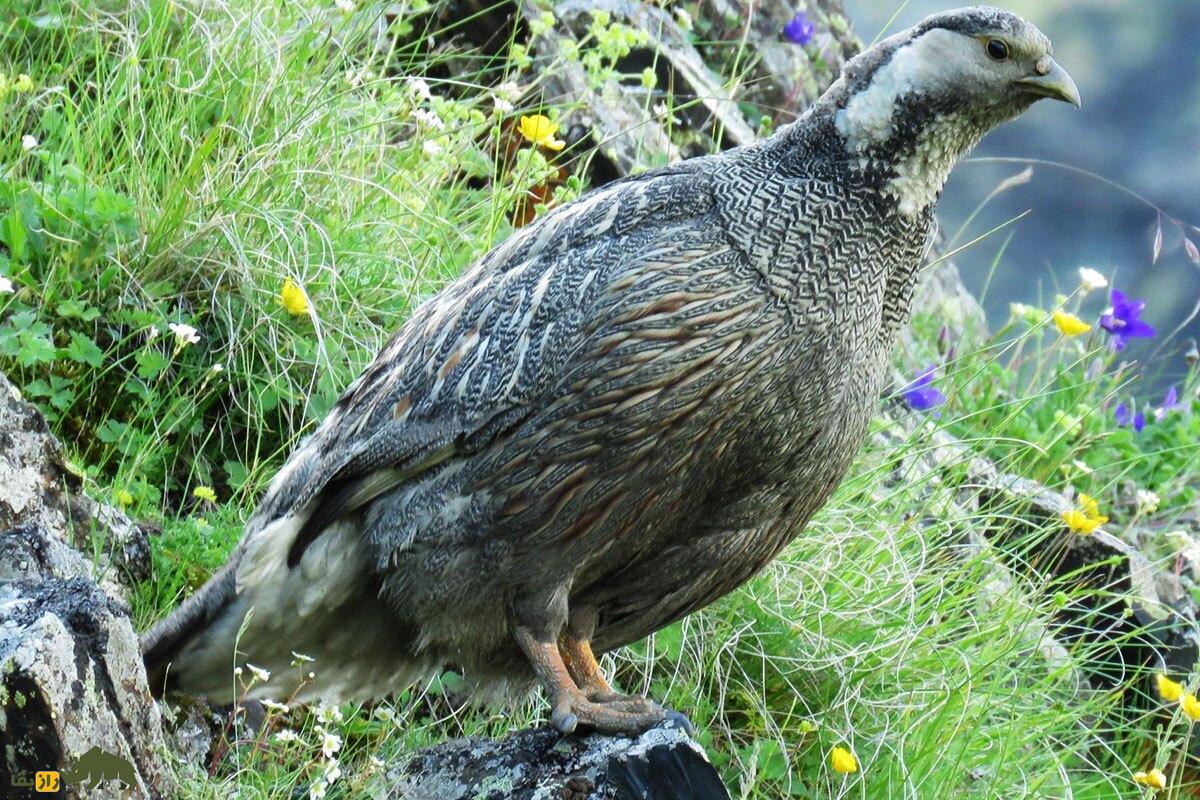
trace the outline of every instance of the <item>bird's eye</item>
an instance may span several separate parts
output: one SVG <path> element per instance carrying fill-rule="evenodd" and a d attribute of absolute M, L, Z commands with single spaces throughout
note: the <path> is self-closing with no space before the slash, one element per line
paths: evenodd
<path fill-rule="evenodd" d="M 989 56 L 996 61 L 1004 61 L 1009 57 L 1010 53 L 1008 44 L 1002 40 L 998 39 L 989 39 L 986 43 L 986 49 Z"/>

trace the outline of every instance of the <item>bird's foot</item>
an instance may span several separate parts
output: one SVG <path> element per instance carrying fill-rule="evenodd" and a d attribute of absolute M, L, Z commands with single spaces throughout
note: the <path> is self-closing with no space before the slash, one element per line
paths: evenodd
<path fill-rule="evenodd" d="M 574 733 L 581 726 L 601 733 L 636 736 L 665 722 L 668 718 L 668 712 L 657 704 L 644 698 L 631 698 L 617 695 L 622 699 L 605 702 L 593 701 L 581 692 L 565 692 L 555 704 L 551 717 L 551 725 L 562 734 Z"/>

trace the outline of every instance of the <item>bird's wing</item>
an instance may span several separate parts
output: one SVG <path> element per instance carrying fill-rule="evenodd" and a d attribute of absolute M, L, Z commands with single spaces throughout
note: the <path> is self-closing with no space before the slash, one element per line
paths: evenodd
<path fill-rule="evenodd" d="M 456 456 L 473 453 L 544 405 L 567 375 L 582 347 L 587 347 L 613 313 L 611 286 L 622 277 L 705 254 L 688 250 L 686 231 L 695 229 L 697 217 L 713 214 L 713 201 L 704 170 L 691 163 L 686 169 L 670 170 L 596 191 L 522 229 L 418 310 L 342 397 L 318 429 L 293 453 L 270 487 L 257 514 L 260 527 L 286 514 L 301 513 L 308 517 L 289 550 L 289 564 L 297 563 L 305 548 L 329 522 L 355 510 L 407 480 Z"/>

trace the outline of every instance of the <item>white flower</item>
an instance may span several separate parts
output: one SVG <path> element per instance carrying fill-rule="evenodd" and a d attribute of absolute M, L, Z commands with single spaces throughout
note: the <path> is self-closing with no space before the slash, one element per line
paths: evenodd
<path fill-rule="evenodd" d="M 429 100 L 432 96 L 429 86 L 426 81 L 419 78 L 415 78 L 408 81 L 408 87 L 411 93 L 421 100 Z"/>
<path fill-rule="evenodd" d="M 299 741 L 301 737 L 299 735 L 296 731 L 289 729 L 283 729 L 275 733 L 274 737 L 277 742 L 283 743 L 287 743 Z"/>
<path fill-rule="evenodd" d="M 223 372 L 224 368 L 222 362 L 216 362 L 211 366 L 210 371 L 213 373 L 219 373 Z"/>
<path fill-rule="evenodd" d="M 439 155 L 443 149 L 441 144 L 434 140 L 430 139 L 423 142 L 422 146 L 422 150 L 425 155 L 433 157 Z"/>
<path fill-rule="evenodd" d="M 267 709 L 281 713 L 287 713 L 289 710 L 289 705 L 266 699 L 261 701 L 263 706 Z"/>
<path fill-rule="evenodd" d="M 1174 547 L 1177 553 L 1193 563 L 1200 563 L 1200 544 L 1184 530 L 1174 530 L 1164 534 L 1164 538 Z"/>
<path fill-rule="evenodd" d="M 255 679 L 264 682 L 270 681 L 270 672 L 262 668 L 249 663 L 246 663 L 246 668 L 250 670 Z"/>
<path fill-rule="evenodd" d="M 1100 272 L 1092 268 L 1086 267 L 1079 268 L 1080 282 L 1081 289 L 1086 293 L 1109 286 L 1108 281 Z"/>
<path fill-rule="evenodd" d="M 1014 317 L 1025 317 L 1029 310 L 1027 305 L 1017 302 L 1010 303 L 1010 314 Z"/>
<path fill-rule="evenodd" d="M 1139 514 L 1153 514 L 1158 508 L 1161 501 L 1160 497 L 1155 493 L 1149 490 L 1138 489 L 1136 493 L 1137 510 Z"/>
<path fill-rule="evenodd" d="M 439 116 L 434 112 L 427 109 L 419 108 L 412 111 L 412 116 L 420 126 L 437 130 L 445 130 L 445 124 Z"/>
<path fill-rule="evenodd" d="M 240 667 L 234 667 L 233 673 L 235 677 L 240 677 L 243 673 L 243 669 Z"/>
<path fill-rule="evenodd" d="M 496 95 L 510 103 L 515 103 L 521 96 L 523 91 L 517 83 L 512 81 L 508 81 L 499 85 L 496 89 Z"/>
<path fill-rule="evenodd" d="M 309 796 L 310 800 L 322 800 L 326 797 L 327 785 L 322 781 L 318 780 L 313 782 L 310 786 L 309 791 Z"/>
<path fill-rule="evenodd" d="M 383 759 L 373 755 L 369 757 L 369 767 L 374 770 L 382 770 L 386 765 Z"/>
<path fill-rule="evenodd" d="M 197 343 L 200 339 L 197 329 L 189 325 L 181 323 L 171 323 L 167 326 L 174 335 L 177 349 L 181 349 L 190 344 Z"/>
<path fill-rule="evenodd" d="M 328 725 L 334 723 L 339 723 L 343 721 L 343 716 L 341 710 L 336 706 L 328 706 L 324 704 L 319 704 L 315 710 L 315 715 L 318 722 L 323 725 Z"/>
<path fill-rule="evenodd" d="M 14 293 L 15 290 L 12 281 L 8 278 L 0 275 L 0 294 L 10 293 Z"/>
<path fill-rule="evenodd" d="M 355 9 L 355 4 L 353 0 L 335 0 L 334 4 L 336 8 L 344 13 L 352 13 Z"/>
<path fill-rule="evenodd" d="M 378 719 L 385 722 L 390 722 L 394 720 L 395 716 L 394 710 L 389 707 L 378 707 L 373 711 L 373 716 Z"/>
<path fill-rule="evenodd" d="M 27 152 L 35 149 L 38 145 L 38 141 L 34 136 L 26 134 L 22 137 L 21 141 L 22 149 Z"/>
<path fill-rule="evenodd" d="M 333 758 L 334 754 L 341 748 L 342 744 L 341 738 L 332 732 L 325 731 L 322 737 L 321 748 L 322 754 L 327 758 Z"/>
<path fill-rule="evenodd" d="M 303 663 L 316 661 L 314 657 L 294 651 L 292 651 L 293 660 L 291 663 L 292 666 L 298 666 Z"/>
<path fill-rule="evenodd" d="M 323 779 L 327 786 L 332 785 L 342 774 L 338 762 L 334 759 L 330 759 L 324 767 Z"/>
<path fill-rule="evenodd" d="M 494 108 L 497 113 L 502 114 L 506 114 L 511 113 L 514 109 L 513 103 L 497 95 L 493 95 L 492 98 Z"/>

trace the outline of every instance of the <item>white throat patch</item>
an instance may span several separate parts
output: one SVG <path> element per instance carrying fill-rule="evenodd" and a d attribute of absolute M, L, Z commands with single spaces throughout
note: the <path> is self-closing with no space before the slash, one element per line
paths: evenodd
<path fill-rule="evenodd" d="M 836 113 L 835 126 L 845 142 L 848 152 L 862 154 L 875 145 L 885 143 L 891 137 L 898 103 L 902 97 L 917 91 L 926 92 L 940 88 L 969 72 L 974 59 L 968 47 L 974 43 L 966 36 L 944 29 L 933 29 L 896 51 L 888 62 L 875 73 L 868 87 L 851 98 L 845 107 Z M 887 190 L 899 203 L 901 212 L 909 216 L 918 214 L 934 202 L 964 144 L 968 147 L 974 142 L 962 142 L 935 127 L 919 142 L 913 155 L 903 163 L 896 165 L 897 177 L 889 182 Z M 863 154 L 859 164 L 864 169 L 871 165 Z"/>

